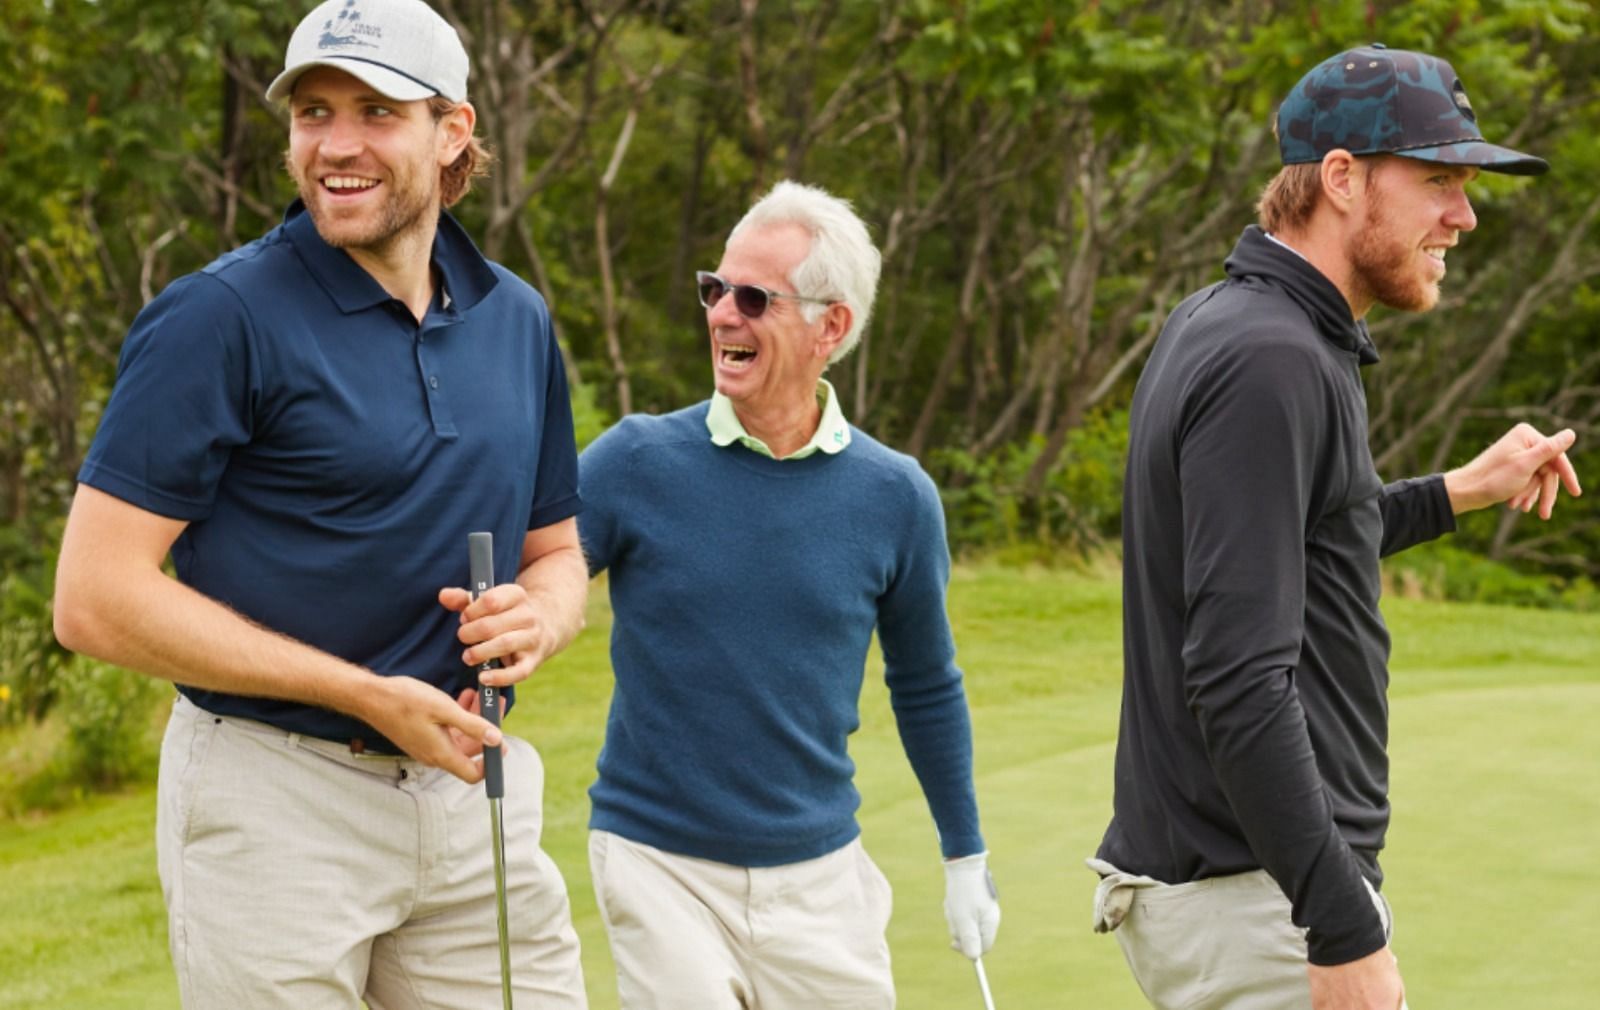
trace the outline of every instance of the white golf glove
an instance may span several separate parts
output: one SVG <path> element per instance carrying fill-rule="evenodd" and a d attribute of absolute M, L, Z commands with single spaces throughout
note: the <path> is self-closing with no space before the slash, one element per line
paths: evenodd
<path fill-rule="evenodd" d="M 951 936 L 951 947 L 971 959 L 977 959 L 991 949 L 995 940 L 1001 916 L 996 887 L 987 867 L 987 852 L 945 861 L 946 889 L 944 909 Z"/>

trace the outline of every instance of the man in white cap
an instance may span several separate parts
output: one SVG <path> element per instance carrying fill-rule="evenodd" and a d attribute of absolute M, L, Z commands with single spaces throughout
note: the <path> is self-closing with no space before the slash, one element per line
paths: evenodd
<path fill-rule="evenodd" d="M 484 259 L 448 212 L 486 162 L 467 95 L 468 58 L 453 28 L 420 0 L 329 0 L 299 24 L 269 95 L 292 113 L 287 164 L 300 192 L 278 228 L 166 288 L 136 319 L 124 344 L 117 384 L 83 469 L 60 557 L 55 628 L 64 645 L 178 684 L 163 750 L 158 797 L 158 858 L 181 997 L 185 1007 L 314 1008 L 483 1008 L 501 999 L 493 849 L 479 753 L 503 736 L 474 710 L 479 664 L 503 662 L 481 680 L 509 689 L 570 641 L 581 625 L 587 578 L 576 535 L 577 467 L 565 373 L 542 298 L 505 269 Z M 540 846 L 542 770 L 529 744 L 505 735 L 505 826 L 512 975 L 520 1005 L 572 1010 L 586 1004 L 564 882 Z M 468 532 L 496 532 L 497 571 L 516 575 L 473 601 L 466 590 Z"/>

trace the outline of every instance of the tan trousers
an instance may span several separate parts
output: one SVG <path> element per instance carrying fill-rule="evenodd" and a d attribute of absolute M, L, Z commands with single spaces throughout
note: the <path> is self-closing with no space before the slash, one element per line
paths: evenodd
<path fill-rule="evenodd" d="M 886 931 L 892 907 L 891 887 L 857 840 L 820 858 L 776 867 L 747 868 L 673 854 L 602 831 L 593 831 L 589 846 L 594 887 L 617 969 L 622 1010 L 892 1010 L 895 1000 Z"/>
<path fill-rule="evenodd" d="M 488 806 L 483 789 L 406 758 L 353 755 L 346 745 L 289 734 L 257 722 L 212 716 L 180 696 L 166 730 L 159 773 L 157 832 L 159 870 L 169 915 L 169 940 L 183 1006 L 189 1010 L 354 1010 L 364 999 L 373 1010 L 480 1009 L 501 1005 L 496 907 Z M 519 1008 L 585 1009 L 578 944 L 561 875 L 539 845 L 543 768 L 529 743 L 506 736 L 504 810 L 513 979 Z"/>
<path fill-rule="evenodd" d="M 1096 931 L 1114 931 L 1134 977 L 1150 1003 L 1159 1010 L 1307 1010 L 1311 1006 L 1305 931 L 1292 923 L 1290 902 L 1265 870 L 1172 885 L 1123 873 L 1095 858 L 1089 866 L 1104 876 L 1096 894 L 1094 917 Z M 1387 935 L 1392 935 L 1392 917 L 1386 900 L 1368 886 Z"/>

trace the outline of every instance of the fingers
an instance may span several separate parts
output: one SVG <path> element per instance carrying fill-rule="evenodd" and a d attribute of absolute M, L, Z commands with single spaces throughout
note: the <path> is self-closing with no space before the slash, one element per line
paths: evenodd
<path fill-rule="evenodd" d="M 952 935 L 951 947 L 970 959 L 974 960 L 982 956 L 985 951 L 981 936 L 974 922 Z"/>
<path fill-rule="evenodd" d="M 1541 519 L 1548 520 L 1552 515 L 1559 487 L 1559 475 L 1553 468 L 1546 468 L 1541 471 L 1540 480 L 1540 503 L 1539 512 Z"/>
<path fill-rule="evenodd" d="M 459 720 L 454 727 L 466 736 L 476 741 L 482 746 L 494 747 L 501 745 L 503 738 L 502 731 L 496 726 L 480 716 L 459 710 Z"/>
<path fill-rule="evenodd" d="M 513 647 L 516 642 L 524 640 L 532 636 L 509 635 L 472 647 L 462 653 L 463 662 L 477 670 L 477 682 L 482 685 L 505 688 L 517 684 L 528 678 L 537 666 L 536 653 L 532 651 L 520 651 Z M 500 666 L 487 669 L 477 669 L 492 660 L 499 660 Z"/>
<path fill-rule="evenodd" d="M 468 783 L 477 783 L 483 779 L 482 753 L 485 746 L 498 746 L 503 738 L 500 730 L 485 720 L 463 708 L 454 709 L 463 716 L 460 722 L 439 725 L 447 745 L 438 748 L 436 753 L 412 755 L 425 763 L 433 765 L 451 773 Z"/>
<path fill-rule="evenodd" d="M 1555 468 L 1567 490 L 1573 497 L 1582 496 L 1582 491 L 1576 471 L 1564 450 L 1549 465 Z"/>
<path fill-rule="evenodd" d="M 462 663 L 475 668 L 496 659 L 503 664 L 501 669 L 479 673 L 480 683 L 502 687 L 516 684 L 530 676 L 544 654 L 545 634 L 537 613 L 522 587 L 513 583 L 495 587 L 459 610 L 461 623 L 457 638 L 467 647 L 462 653 Z M 445 589 L 440 595 L 440 602 L 448 606 Z M 458 597 L 449 602 L 460 602 Z"/>
<path fill-rule="evenodd" d="M 438 602 L 447 609 L 458 613 L 465 610 L 473 602 L 470 593 L 463 589 L 455 587 L 446 587 L 438 592 Z"/>
<path fill-rule="evenodd" d="M 506 583 L 489 588 L 474 600 L 466 590 L 448 587 L 440 591 L 440 603 L 460 613 L 463 624 L 511 612 L 528 603 L 526 591 L 517 583 Z M 451 606 L 446 603 L 447 596 L 452 601 L 462 602 L 462 606 Z"/>
<path fill-rule="evenodd" d="M 1546 438 L 1528 426 L 1526 432 L 1521 431 L 1525 426 L 1520 425 L 1513 432 L 1525 438 L 1525 446 L 1514 458 L 1529 474 L 1527 484 L 1507 501 L 1508 505 L 1525 513 L 1537 506 L 1540 517 L 1547 520 L 1551 517 L 1561 488 L 1565 487 L 1569 494 L 1579 496 L 1582 492 L 1575 469 L 1565 452 L 1575 444 L 1576 434 L 1570 427 Z"/>
<path fill-rule="evenodd" d="M 1539 475 L 1547 485 L 1553 485 L 1557 480 L 1566 487 L 1569 493 L 1576 497 L 1582 493 L 1575 469 L 1566 452 L 1575 444 L 1576 434 L 1570 427 L 1542 440 L 1536 446 L 1531 446 L 1529 451 L 1537 454 Z M 1553 506 L 1555 488 L 1551 487 L 1544 496 L 1548 506 Z M 1549 517 L 1547 509 L 1540 512 L 1545 519 Z"/>
<path fill-rule="evenodd" d="M 484 776 L 480 744 L 478 756 L 470 756 L 455 747 L 441 749 L 437 762 L 428 762 L 456 776 L 466 783 L 473 784 L 482 781 Z"/>

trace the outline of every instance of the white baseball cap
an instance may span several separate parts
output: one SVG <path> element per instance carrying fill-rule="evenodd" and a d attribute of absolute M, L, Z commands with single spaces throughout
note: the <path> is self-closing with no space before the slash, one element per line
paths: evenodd
<path fill-rule="evenodd" d="M 323 66 L 344 70 L 377 90 L 380 94 L 398 101 L 422 100 L 438 95 L 456 103 L 466 99 L 469 61 L 458 34 L 450 24 L 422 0 L 327 0 L 309 13 L 296 28 L 286 50 L 285 69 L 270 85 L 265 96 L 273 102 L 289 97 L 299 76 L 312 67 Z"/>

